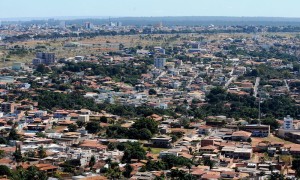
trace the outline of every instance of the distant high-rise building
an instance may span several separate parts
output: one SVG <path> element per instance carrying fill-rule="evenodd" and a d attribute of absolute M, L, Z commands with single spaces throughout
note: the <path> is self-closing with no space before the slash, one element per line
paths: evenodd
<path fill-rule="evenodd" d="M 55 62 L 55 53 L 49 53 L 39 52 L 37 53 L 36 54 L 36 58 L 34 58 L 32 62 L 34 64 L 32 65 L 44 64 L 48 65 L 56 63 Z"/>
<path fill-rule="evenodd" d="M 65 29 L 66 27 L 66 22 L 65 21 L 61 21 L 59 25 L 59 26 L 61 29 Z"/>
<path fill-rule="evenodd" d="M 163 26 L 163 22 L 160 22 L 159 25 L 160 28 L 164 27 Z"/>
<path fill-rule="evenodd" d="M 110 22 L 109 26 L 114 27 L 116 26 L 116 23 L 114 22 Z"/>
<path fill-rule="evenodd" d="M 85 23 L 85 28 L 88 29 L 93 29 L 93 27 L 94 27 L 92 23 L 88 22 Z"/>
<path fill-rule="evenodd" d="M 122 22 L 117 22 L 117 26 L 120 27 L 122 26 Z"/>
<path fill-rule="evenodd" d="M 154 61 L 154 66 L 159 69 L 163 69 L 165 67 L 166 63 L 166 58 L 155 58 Z"/>
<path fill-rule="evenodd" d="M 291 116 L 289 114 L 288 116 L 284 118 L 284 129 L 289 130 L 290 130 L 294 129 L 293 124 L 293 118 L 289 117 Z"/>

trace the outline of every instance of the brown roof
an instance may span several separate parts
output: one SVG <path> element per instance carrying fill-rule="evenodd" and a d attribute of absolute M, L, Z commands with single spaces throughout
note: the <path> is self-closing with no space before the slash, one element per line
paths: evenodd
<path fill-rule="evenodd" d="M 232 135 L 233 136 L 239 136 L 250 137 L 252 133 L 244 131 L 235 131 L 237 132 L 233 132 Z"/>
<path fill-rule="evenodd" d="M 236 172 L 230 171 L 224 171 L 222 172 L 221 173 L 221 174 L 232 175 L 236 175 Z"/>
<path fill-rule="evenodd" d="M 107 180 L 107 178 L 103 176 L 90 176 L 92 177 L 88 177 L 81 179 L 84 180 Z"/>
<path fill-rule="evenodd" d="M 58 167 L 56 166 L 54 166 L 50 164 L 37 164 L 35 165 L 40 171 L 44 171 L 52 169 L 58 169 Z"/>
<path fill-rule="evenodd" d="M 198 149 L 204 149 L 213 150 L 217 149 L 217 147 L 212 145 L 208 145 L 208 146 L 201 147 Z"/>
<path fill-rule="evenodd" d="M 130 164 L 131 167 L 135 170 L 136 170 L 141 167 L 145 165 L 146 164 L 140 163 L 134 163 Z"/>
<path fill-rule="evenodd" d="M 3 147 L 5 148 L 0 148 L 0 150 L 2 150 L 6 152 L 6 153 L 13 152 L 16 150 L 16 147 Z"/>
<path fill-rule="evenodd" d="M 106 162 L 103 160 L 101 160 L 97 162 L 96 163 L 93 167 L 93 169 L 99 169 L 105 166 Z"/>
<path fill-rule="evenodd" d="M 219 179 L 221 177 L 220 174 L 221 173 L 213 172 L 207 172 L 206 174 L 202 175 L 202 179 Z"/>
<path fill-rule="evenodd" d="M 99 141 L 91 140 L 86 140 L 78 147 L 83 147 L 95 149 L 105 149 L 108 147 L 105 145 L 103 145 L 98 142 Z"/>
<path fill-rule="evenodd" d="M 11 164 L 9 163 L 14 162 L 10 159 L 6 158 L 2 158 L 1 160 L 0 158 L 0 164 Z"/>
<path fill-rule="evenodd" d="M 196 168 L 198 169 L 192 169 L 191 172 L 192 175 L 202 175 L 206 172 L 202 169 Z"/>
<path fill-rule="evenodd" d="M 193 155 L 186 153 L 180 153 L 180 156 L 190 159 L 194 156 Z"/>

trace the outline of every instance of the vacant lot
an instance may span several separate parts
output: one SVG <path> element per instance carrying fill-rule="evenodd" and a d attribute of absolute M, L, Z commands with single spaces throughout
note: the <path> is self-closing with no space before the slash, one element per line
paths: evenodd
<path fill-rule="evenodd" d="M 293 144 L 292 142 L 284 140 L 285 139 L 280 139 L 280 138 L 273 136 L 275 135 L 270 135 L 269 137 L 263 138 L 252 138 L 252 145 L 256 145 L 260 142 L 264 141 L 273 142 L 282 142 L 287 145 L 288 144 Z"/>

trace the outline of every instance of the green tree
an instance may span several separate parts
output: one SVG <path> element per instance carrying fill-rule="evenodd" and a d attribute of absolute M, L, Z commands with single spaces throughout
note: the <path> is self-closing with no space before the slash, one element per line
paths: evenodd
<path fill-rule="evenodd" d="M 188 166 L 192 164 L 192 161 L 190 159 L 183 157 L 178 157 L 174 155 L 167 155 L 162 157 L 162 160 L 165 164 L 167 169 L 171 169 L 173 167 Z"/>
<path fill-rule="evenodd" d="M 118 163 L 114 162 L 113 161 L 110 165 L 110 166 L 105 175 L 110 179 L 121 179 L 122 173 L 120 170 L 119 165 Z"/>
<path fill-rule="evenodd" d="M 269 180 L 284 180 L 285 179 L 283 174 L 276 173 L 272 173 L 270 176 Z"/>
<path fill-rule="evenodd" d="M 156 161 L 148 160 L 145 167 L 146 171 L 156 171 L 167 170 L 166 163 L 162 161 Z"/>
<path fill-rule="evenodd" d="M 88 122 L 86 126 L 86 131 L 87 129 L 88 133 L 96 134 L 97 133 L 101 130 L 100 124 L 97 122 L 95 122 L 91 121 L 93 122 Z"/>
<path fill-rule="evenodd" d="M 136 159 L 141 160 L 146 158 L 146 151 L 141 147 L 140 143 L 136 142 L 129 142 L 124 144 L 125 148 L 124 153 L 122 160 L 124 162 L 130 163 L 131 161 L 131 159 Z M 117 146 L 118 150 L 121 150 L 121 148 Z"/>
<path fill-rule="evenodd" d="M 4 150 L 0 150 L 0 159 L 5 157 L 5 151 Z"/>
<path fill-rule="evenodd" d="M 198 179 L 193 176 L 187 173 L 182 170 L 175 169 L 171 169 L 171 174 L 170 172 L 171 179 L 178 180 L 195 180 Z"/>
<path fill-rule="evenodd" d="M 45 172 L 39 171 L 37 167 L 33 166 L 30 166 L 25 172 L 25 176 L 27 180 L 47 180 L 48 178 Z"/>
<path fill-rule="evenodd" d="M 20 145 L 16 145 L 16 149 L 14 153 L 13 154 L 14 157 L 16 162 L 18 163 L 22 161 L 22 160 L 21 146 Z"/>
<path fill-rule="evenodd" d="M 127 178 L 130 178 L 131 177 L 131 173 L 133 170 L 133 169 L 130 164 L 126 164 L 124 168 L 125 168 L 125 171 L 123 172 L 123 176 Z"/>
<path fill-rule="evenodd" d="M 281 126 L 280 125 L 276 119 L 271 117 L 267 117 L 267 118 L 261 120 L 262 124 L 266 125 L 270 125 L 270 127 L 272 130 L 277 129 Z"/>
<path fill-rule="evenodd" d="M 298 157 L 297 157 L 293 159 L 292 162 L 292 168 L 296 170 L 296 176 L 299 177 L 300 177 L 300 158 Z"/>
<path fill-rule="evenodd" d="M 68 160 L 64 162 L 64 163 L 60 165 L 63 169 L 64 172 L 74 173 L 76 169 L 76 168 L 81 166 L 81 163 L 79 159 L 70 159 L 72 160 Z"/>
<path fill-rule="evenodd" d="M 72 124 L 68 125 L 68 128 L 69 132 L 76 132 L 78 128 L 79 127 L 75 124 Z"/>
<path fill-rule="evenodd" d="M 104 123 L 108 123 L 108 118 L 104 116 L 103 116 L 100 118 L 100 122 Z"/>
<path fill-rule="evenodd" d="M 91 158 L 89 162 L 89 167 L 93 167 L 96 163 L 96 161 L 95 156 L 91 156 Z"/>
<path fill-rule="evenodd" d="M 19 140 L 20 139 L 20 135 L 18 134 L 17 133 L 16 129 L 14 128 L 12 128 L 9 134 L 8 138 L 11 140 Z"/>
<path fill-rule="evenodd" d="M 211 89 L 210 93 L 207 96 L 208 100 L 210 103 L 214 103 L 226 100 L 226 93 L 225 89 L 224 89 L 220 87 L 216 87 L 216 88 Z"/>
<path fill-rule="evenodd" d="M 36 153 L 36 152 L 32 150 L 33 151 L 30 151 L 26 152 L 25 156 L 28 157 L 35 157 Z"/>
<path fill-rule="evenodd" d="M 138 134 L 136 134 L 136 138 L 143 140 L 148 140 L 152 138 L 152 134 L 151 131 L 145 128 L 138 130 Z"/>
<path fill-rule="evenodd" d="M 209 166 L 212 170 L 213 166 L 214 168 L 215 162 L 208 158 L 205 158 L 203 162 L 204 165 L 207 166 Z"/>
<path fill-rule="evenodd" d="M 37 132 L 36 135 L 36 137 L 46 138 L 46 134 L 42 132 Z"/>
<path fill-rule="evenodd" d="M 36 69 L 36 72 L 38 72 L 42 74 L 45 74 L 49 72 L 49 69 L 43 64 L 39 64 Z"/>
<path fill-rule="evenodd" d="M 43 146 L 39 146 L 38 150 L 37 151 L 39 158 L 44 158 L 48 155 L 46 155 L 46 151 Z"/>
<path fill-rule="evenodd" d="M 4 176 L 4 175 L 8 176 L 8 177 L 12 175 L 12 173 L 10 169 L 9 167 L 8 169 L 8 167 L 4 165 L 0 165 L 0 176 Z"/>
<path fill-rule="evenodd" d="M 7 144 L 7 140 L 5 138 L 1 137 L 0 138 L 0 144 Z"/>
<path fill-rule="evenodd" d="M 156 90 L 152 89 L 149 89 L 149 90 L 148 94 L 151 95 L 156 95 L 157 94 Z"/>
<path fill-rule="evenodd" d="M 77 126 L 80 128 L 81 128 L 87 124 L 83 121 L 76 121 Z"/>
<path fill-rule="evenodd" d="M 158 123 L 152 119 L 146 118 L 142 118 L 138 120 L 132 125 L 132 128 L 139 129 L 144 129 L 144 128 L 149 130 L 152 134 L 156 134 L 158 131 Z"/>
<path fill-rule="evenodd" d="M 123 50 L 125 46 L 121 43 L 119 45 L 119 50 Z"/>

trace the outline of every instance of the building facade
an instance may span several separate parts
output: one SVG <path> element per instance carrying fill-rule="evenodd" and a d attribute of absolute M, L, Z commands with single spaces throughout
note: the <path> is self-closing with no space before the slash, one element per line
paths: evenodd
<path fill-rule="evenodd" d="M 163 69 L 165 67 L 166 63 L 166 58 L 155 58 L 154 61 L 154 66 L 159 69 Z"/>
<path fill-rule="evenodd" d="M 289 114 L 288 116 L 284 118 L 284 129 L 289 130 L 290 130 L 294 129 L 293 124 L 293 118 L 289 117 L 291 116 Z"/>
<path fill-rule="evenodd" d="M 43 64 L 50 65 L 55 63 L 55 53 L 49 53 L 39 52 L 37 53 L 36 54 L 36 58 L 34 58 L 32 62 L 34 64 L 32 65 L 36 65 Z"/>

